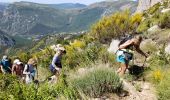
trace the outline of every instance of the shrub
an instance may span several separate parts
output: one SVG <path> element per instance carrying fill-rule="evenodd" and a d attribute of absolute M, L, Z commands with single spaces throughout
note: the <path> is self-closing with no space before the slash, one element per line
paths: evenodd
<path fill-rule="evenodd" d="M 98 97 L 106 93 L 112 93 L 118 91 L 121 87 L 122 85 L 118 75 L 115 73 L 113 69 L 109 68 L 107 68 L 103 66 L 103 67 L 96 68 L 92 70 L 91 69 L 87 71 L 84 75 L 82 74 L 78 77 L 72 79 L 71 82 L 71 83 L 73 87 L 74 88 L 81 93 L 85 94 L 86 96 L 93 97 Z"/>
<path fill-rule="evenodd" d="M 98 43 L 90 43 L 92 44 L 88 44 L 84 49 L 80 49 L 82 48 L 77 49 L 73 46 L 75 45 L 70 45 L 66 46 L 67 53 L 63 60 L 64 67 L 65 66 L 66 66 L 71 69 L 78 67 L 84 67 L 90 65 L 90 64 L 95 62 L 99 60 L 103 61 L 103 63 L 108 63 L 109 61 L 112 62 L 114 61 L 114 56 L 111 57 L 111 55 L 107 53 L 106 47 L 105 47 Z"/>
<path fill-rule="evenodd" d="M 106 17 L 105 17 L 100 20 L 95 24 L 92 26 L 90 34 L 94 39 L 98 40 L 102 43 L 108 43 L 110 42 L 112 38 L 116 38 L 120 36 L 133 31 L 136 30 L 137 26 L 138 26 L 142 19 L 142 14 L 136 14 L 132 16 L 131 15 L 128 10 L 123 12 L 118 12 L 110 16 Z"/>
<path fill-rule="evenodd" d="M 67 84 L 64 77 L 62 75 L 58 83 L 54 85 L 49 84 L 45 83 L 46 84 L 40 84 L 37 89 L 37 85 L 35 84 L 26 85 L 19 82 L 17 78 L 15 76 L 7 75 L 0 75 L 0 100 L 56 100 L 56 98 L 60 98 L 61 96 L 66 98 L 67 99 L 75 100 L 73 99 L 78 98 L 76 92 L 69 86 Z"/>
<path fill-rule="evenodd" d="M 167 71 L 163 79 L 164 80 L 161 80 L 158 84 L 157 82 L 156 87 L 158 95 L 158 99 L 161 100 L 169 100 L 170 98 L 170 88 L 169 90 L 170 86 L 170 83 L 169 85 L 170 80 L 170 76 L 169 78 L 170 73 L 168 72 Z M 168 71 L 169 71 L 169 70 L 168 69 Z"/>
<path fill-rule="evenodd" d="M 161 15 L 159 20 L 160 22 L 159 21 L 159 26 L 162 28 L 170 28 L 170 12 L 168 12 L 166 13 Z"/>

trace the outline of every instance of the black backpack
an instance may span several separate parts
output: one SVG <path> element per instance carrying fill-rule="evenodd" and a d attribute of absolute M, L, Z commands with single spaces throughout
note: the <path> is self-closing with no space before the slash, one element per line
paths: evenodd
<path fill-rule="evenodd" d="M 130 40 L 135 36 L 129 35 L 125 35 L 124 37 L 120 38 L 120 43 L 117 45 L 119 46 L 126 42 L 126 41 Z"/>

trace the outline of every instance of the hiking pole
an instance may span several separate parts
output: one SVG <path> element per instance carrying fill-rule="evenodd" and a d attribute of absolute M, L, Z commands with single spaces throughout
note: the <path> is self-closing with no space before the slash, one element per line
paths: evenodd
<path fill-rule="evenodd" d="M 146 66 L 145 65 L 147 57 L 146 59 L 146 56 L 143 64 L 142 67 Z"/>

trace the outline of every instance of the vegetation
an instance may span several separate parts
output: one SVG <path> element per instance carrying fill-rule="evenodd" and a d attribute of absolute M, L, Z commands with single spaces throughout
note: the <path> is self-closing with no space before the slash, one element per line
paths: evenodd
<path fill-rule="evenodd" d="M 122 86 L 121 82 L 118 75 L 115 73 L 113 69 L 105 67 L 106 66 L 104 66 L 97 68 L 89 69 L 83 74 L 82 74 L 75 78 L 71 80 L 72 86 L 80 93 L 82 93 L 86 95 L 86 96 L 93 97 L 99 97 L 103 95 L 105 93 L 112 93 L 120 90 Z"/>
<path fill-rule="evenodd" d="M 142 14 L 136 14 L 132 16 L 131 15 L 129 11 L 125 11 L 123 12 L 118 12 L 110 16 L 102 18 L 100 21 L 93 25 L 90 33 L 91 36 L 103 43 L 110 43 L 110 41 L 112 38 L 116 38 L 124 35 L 127 34 L 134 32 L 140 23 L 142 19 Z"/>
<path fill-rule="evenodd" d="M 38 84 L 34 84 L 26 85 L 21 83 L 15 76 L 7 75 L 0 75 L 0 84 L 1 82 L 0 88 L 1 92 L 0 90 L 1 96 L 0 94 L 0 99 L 5 100 L 36 100 L 34 99 L 39 100 L 56 100 L 56 98 L 65 97 L 63 98 L 71 99 L 75 99 L 77 94 L 76 94 L 74 90 L 67 86 L 63 80 L 61 80 L 55 85 L 50 85 L 46 83 L 42 85 L 38 86 Z M 63 77 L 62 79 L 64 79 Z"/>
<path fill-rule="evenodd" d="M 86 99 L 100 97 L 108 93 L 114 93 L 119 91 L 123 86 L 118 75 L 115 73 L 114 69 L 117 65 L 115 61 L 115 55 L 108 53 L 106 48 L 108 47 L 107 43 L 109 43 L 112 38 L 118 38 L 126 33 L 131 33 L 137 30 L 139 32 L 144 32 L 151 27 L 158 24 L 160 27 L 165 29 L 169 28 L 169 13 L 160 14 L 160 4 L 157 4 L 152 8 L 148 10 L 149 13 L 131 15 L 129 11 L 118 12 L 109 16 L 103 18 L 93 25 L 91 29 L 89 34 L 80 36 L 76 36 L 66 41 L 63 37 L 56 38 L 58 37 L 48 36 L 37 42 L 31 49 L 27 50 L 16 50 L 15 55 L 18 55 L 12 57 L 12 61 L 15 58 L 20 58 L 25 64 L 29 58 L 35 58 L 38 62 L 38 68 L 47 70 L 51 62 L 51 60 L 55 52 L 50 48 L 50 45 L 60 43 L 64 45 L 67 52 L 62 61 L 63 65 L 63 71 L 57 83 L 58 84 L 40 83 L 39 85 L 35 84 L 26 85 L 19 81 L 16 76 L 6 75 L 0 74 L 0 99 L 5 100 L 44 100 L 54 100 L 58 99 L 65 100 Z M 143 74 L 140 76 L 147 77 L 146 81 L 153 83 L 157 91 L 158 99 L 163 100 L 169 100 L 170 98 L 169 81 L 170 83 L 169 72 L 170 70 L 169 65 L 170 55 L 166 54 L 164 50 L 166 45 L 159 43 L 166 43 L 167 39 L 163 39 L 162 38 L 163 42 L 158 41 L 159 36 L 164 35 L 160 32 L 157 37 L 152 34 L 142 34 L 149 38 L 150 38 L 152 42 L 149 42 L 144 45 L 142 49 L 151 52 L 149 57 L 147 63 L 149 67 L 148 70 L 145 70 L 147 74 Z M 138 92 L 142 90 L 141 84 L 137 84 L 134 86 Z M 126 80 L 134 78 L 128 74 L 126 79 Z M 94 11 L 86 11 L 92 13 L 97 13 Z M 31 41 L 26 41 L 27 45 Z M 45 75 L 41 71 L 41 75 Z M 23 12 L 26 10 L 22 8 Z M 156 38 L 155 42 L 152 41 Z M 44 73 L 48 74 L 49 72 Z M 90 16 L 86 16 L 85 18 Z M 114 68 L 110 68 L 114 66 Z"/>

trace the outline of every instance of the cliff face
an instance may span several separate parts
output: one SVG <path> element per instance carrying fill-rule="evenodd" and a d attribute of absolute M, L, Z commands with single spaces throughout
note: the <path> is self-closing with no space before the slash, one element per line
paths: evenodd
<path fill-rule="evenodd" d="M 139 4 L 138 5 L 136 13 L 137 12 L 143 12 L 143 11 L 148 9 L 154 5 L 159 2 L 162 2 L 164 0 L 139 0 Z"/>

